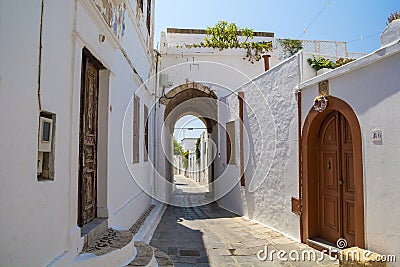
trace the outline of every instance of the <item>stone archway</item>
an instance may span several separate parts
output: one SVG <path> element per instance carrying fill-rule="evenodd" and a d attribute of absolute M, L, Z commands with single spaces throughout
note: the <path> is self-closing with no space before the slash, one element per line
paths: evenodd
<path fill-rule="evenodd" d="M 165 146 L 165 153 L 166 159 L 165 163 L 166 169 L 166 180 L 172 182 L 174 175 L 172 162 L 173 162 L 172 136 L 175 124 L 179 119 L 185 116 L 190 115 L 197 117 L 203 122 L 207 129 L 207 136 L 216 144 L 218 141 L 218 102 L 218 97 L 210 88 L 200 83 L 190 82 L 178 86 L 170 90 L 160 98 L 160 103 L 165 105 L 164 114 L 164 125 L 163 142 Z M 206 175 L 209 184 L 214 181 L 214 166 L 212 163 L 208 168 Z M 213 194 L 213 188 L 209 186 L 210 196 Z"/>
<path fill-rule="evenodd" d="M 327 119 L 335 113 L 339 116 L 343 116 L 343 120 L 347 121 L 350 133 L 349 134 L 352 141 L 352 165 L 353 167 L 350 174 L 354 177 L 354 214 L 354 241 L 349 245 L 353 245 L 364 248 L 365 244 L 364 223 L 364 200 L 362 150 L 362 140 L 360 126 L 356 115 L 350 106 L 346 102 L 331 96 L 327 96 L 329 105 L 325 111 L 320 114 L 313 109 L 310 110 L 306 118 L 303 126 L 301 143 L 302 149 L 302 175 L 301 179 L 302 189 L 302 242 L 310 244 L 309 239 L 321 238 L 320 223 L 318 218 L 320 217 L 320 202 L 321 188 L 319 184 L 321 173 L 321 165 L 323 161 L 319 162 L 320 145 L 320 132 L 322 126 L 327 124 Z M 337 224 L 343 224 L 342 221 Z"/>

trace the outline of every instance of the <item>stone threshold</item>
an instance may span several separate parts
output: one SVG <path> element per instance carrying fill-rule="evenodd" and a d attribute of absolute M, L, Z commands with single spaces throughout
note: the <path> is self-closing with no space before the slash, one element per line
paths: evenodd
<path fill-rule="evenodd" d="M 71 265 L 76 267 L 81 266 L 125 266 L 135 258 L 137 252 L 134 246 L 134 241 L 133 234 L 128 231 L 121 231 L 110 228 L 101 236 L 90 244 L 73 260 L 73 264 Z"/>
<path fill-rule="evenodd" d="M 334 244 L 319 238 L 314 238 L 312 239 L 308 239 L 307 241 L 313 246 L 317 249 L 321 251 L 326 250 L 324 251 L 332 252 L 333 255 L 335 255 L 341 252 L 343 250 L 339 248 Z"/>
<path fill-rule="evenodd" d="M 84 241 L 83 250 L 84 250 L 108 231 L 108 219 L 104 218 L 97 218 L 82 227 L 81 228 L 81 237 L 85 238 L 84 239 Z"/>
<path fill-rule="evenodd" d="M 97 256 L 101 256 L 111 252 L 115 250 L 120 249 L 128 245 L 133 239 L 133 235 L 128 231 L 119 231 L 112 229 L 108 229 L 106 233 L 103 234 L 100 238 L 96 240 L 80 253 L 83 254 L 89 254 L 87 253 L 93 254 Z"/>

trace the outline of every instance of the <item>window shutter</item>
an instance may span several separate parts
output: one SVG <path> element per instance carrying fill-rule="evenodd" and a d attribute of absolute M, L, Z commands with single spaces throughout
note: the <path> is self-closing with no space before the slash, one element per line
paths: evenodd
<path fill-rule="evenodd" d="M 140 99 L 139 97 L 135 95 L 134 98 L 134 106 L 133 111 L 134 109 L 133 120 L 133 163 L 138 163 L 139 161 L 139 138 L 140 118 Z"/>
<path fill-rule="evenodd" d="M 227 160 L 227 164 L 234 165 L 235 165 L 235 140 L 235 121 L 231 121 L 231 122 L 226 123 L 226 146 Z"/>
<path fill-rule="evenodd" d="M 145 162 L 148 161 L 148 147 L 149 149 L 148 142 L 148 108 L 145 104 L 144 107 L 144 154 L 144 160 Z"/>

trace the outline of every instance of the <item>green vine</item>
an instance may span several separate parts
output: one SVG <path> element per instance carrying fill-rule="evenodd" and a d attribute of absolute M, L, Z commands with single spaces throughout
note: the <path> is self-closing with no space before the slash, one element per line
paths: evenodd
<path fill-rule="evenodd" d="M 321 56 L 316 57 L 315 55 L 312 55 L 312 58 L 308 58 L 307 61 L 314 70 L 317 71 L 323 68 L 333 69 L 338 68 L 342 66 L 355 60 L 356 59 L 346 58 L 340 58 L 338 59 L 334 62 L 328 59 Z"/>
<path fill-rule="evenodd" d="M 312 58 L 308 58 L 307 61 L 314 70 L 317 71 L 324 68 L 332 69 L 334 68 L 333 65 L 334 63 L 328 59 L 320 56 L 316 57 L 314 56 L 316 55 L 312 55 Z"/>
<path fill-rule="evenodd" d="M 303 48 L 302 43 L 302 41 L 294 39 L 278 39 L 277 41 L 282 48 L 283 56 L 283 58 L 288 58 L 292 56 L 302 49 Z"/>
<path fill-rule="evenodd" d="M 189 151 L 185 151 L 184 153 L 183 151 L 182 157 L 183 155 L 182 160 L 184 170 L 187 170 L 188 166 Z"/>
<path fill-rule="evenodd" d="M 234 23 L 229 23 L 225 21 L 219 21 L 215 26 L 211 27 L 207 27 L 206 32 L 207 36 L 203 39 L 205 40 L 199 44 L 194 44 L 193 47 L 202 47 L 217 48 L 220 50 L 238 48 L 246 49 L 247 51 L 245 59 L 247 58 L 252 64 L 255 61 L 259 61 L 265 53 L 272 50 L 272 42 L 268 42 L 264 41 L 256 42 L 248 41 L 254 38 L 254 30 L 247 28 L 240 28 Z"/>
<path fill-rule="evenodd" d="M 196 141 L 196 145 L 195 146 L 196 150 L 195 151 L 196 155 L 196 159 L 198 163 L 200 159 L 200 146 L 201 138 L 198 138 Z"/>

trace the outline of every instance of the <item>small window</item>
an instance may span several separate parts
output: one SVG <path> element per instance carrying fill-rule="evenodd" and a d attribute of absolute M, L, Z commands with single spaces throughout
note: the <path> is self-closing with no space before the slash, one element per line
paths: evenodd
<path fill-rule="evenodd" d="M 136 94 L 134 97 L 133 117 L 133 163 L 138 163 L 139 161 L 139 139 L 140 119 L 140 99 Z"/>
<path fill-rule="evenodd" d="M 231 122 L 226 123 L 226 150 L 227 160 L 227 164 L 234 165 L 236 164 L 235 159 L 235 122 L 233 121 Z"/>

